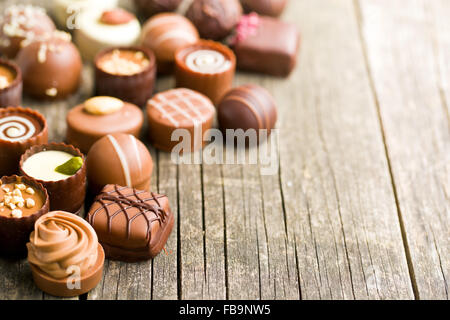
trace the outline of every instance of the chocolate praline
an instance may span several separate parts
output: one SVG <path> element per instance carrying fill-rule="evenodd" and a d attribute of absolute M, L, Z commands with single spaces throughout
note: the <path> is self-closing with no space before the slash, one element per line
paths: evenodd
<path fill-rule="evenodd" d="M 143 143 L 131 135 L 122 133 L 115 133 L 106 136 L 97 141 L 91 148 L 87 156 L 86 162 L 89 185 L 89 189 L 94 195 L 99 193 L 106 184 L 118 184 L 145 190 L 149 190 L 151 176 L 153 169 L 153 163 L 152 158 L 148 150 Z"/>
<path fill-rule="evenodd" d="M 97 96 L 112 96 L 139 106 L 143 107 L 152 95 L 156 77 L 156 61 L 154 53 L 150 49 L 143 47 L 120 47 L 106 49 L 98 54 L 95 59 L 95 91 Z M 129 52 L 133 52 L 137 56 L 129 56 Z M 106 66 L 102 64 L 106 62 Z"/>
<path fill-rule="evenodd" d="M 195 0 L 190 6 L 186 14 L 187 18 L 192 21 L 199 31 L 202 38 L 217 40 L 221 40 L 229 35 L 239 21 L 242 14 L 242 8 L 239 0 Z"/>
<path fill-rule="evenodd" d="M 30 148 L 21 156 L 19 165 L 21 174 L 36 180 L 46 188 L 50 198 L 50 210 L 61 210 L 77 214 L 79 214 L 83 208 L 86 192 L 86 168 L 84 155 L 76 147 L 62 143 L 48 143 L 50 144 L 37 145 Z M 39 166 L 39 178 L 30 172 L 26 163 L 31 157 L 45 151 L 59 151 L 65 153 L 70 157 L 79 157 L 83 159 L 83 164 L 74 174 L 55 179 L 44 177 L 49 172 L 45 172 L 41 162 Z M 53 161 L 43 159 L 42 162 L 53 163 Z M 65 162 L 55 165 L 61 165 Z M 52 168 L 53 173 L 56 170 Z"/>
<path fill-rule="evenodd" d="M 186 45 L 196 43 L 199 39 L 199 35 L 197 30 L 193 24 L 188 19 L 181 15 L 173 13 L 162 13 L 154 16 L 148 20 L 144 24 L 140 41 L 142 46 L 146 47 L 152 50 L 155 54 L 158 66 L 158 73 L 172 73 L 174 64 L 176 50 Z"/>
<path fill-rule="evenodd" d="M 48 131 L 47 122 L 42 114 L 29 108 L 17 107 L 8 107 L 6 108 L 0 108 L 0 176 L 15 174 L 19 172 L 19 163 L 21 155 L 29 148 L 35 145 L 48 143 Z"/>
<path fill-rule="evenodd" d="M 289 0 L 240 0 L 245 12 L 255 12 L 261 15 L 268 16 L 277 17 L 281 15 L 287 4 Z"/>
<path fill-rule="evenodd" d="M 96 231 L 100 242 L 105 250 L 106 257 L 110 259 L 131 262 L 146 260 L 153 258 L 162 250 L 172 230 L 174 222 L 174 216 L 170 208 L 167 196 L 146 191 L 117 185 L 107 185 L 96 198 L 86 218 Z"/>
<path fill-rule="evenodd" d="M 27 43 L 31 42 L 46 36 L 55 30 L 55 26 L 51 19 L 47 15 L 44 9 L 40 7 L 29 5 L 18 4 L 7 7 L 0 18 L 0 53 L 5 55 L 9 58 L 14 58 L 22 47 Z"/>
<path fill-rule="evenodd" d="M 227 47 L 217 42 L 205 40 L 200 40 L 197 43 L 180 48 L 176 53 L 175 58 L 175 64 L 176 86 L 187 88 L 203 93 L 211 99 L 215 105 L 218 103 L 223 94 L 231 88 L 234 77 L 236 65 L 236 58 L 233 52 Z"/>
<path fill-rule="evenodd" d="M 169 12 L 176 11 L 179 6 L 183 0 L 134 0 L 135 5 L 137 8 L 139 13 L 142 14 L 145 19 L 156 14 L 164 12 Z"/>
<path fill-rule="evenodd" d="M 23 257 L 26 253 L 26 244 L 28 241 L 30 233 L 33 231 L 35 221 L 41 216 L 49 211 L 49 198 L 46 189 L 39 183 L 33 179 L 26 177 L 21 177 L 15 175 L 11 176 L 3 176 L 0 180 L 0 254 L 12 257 Z M 34 205 L 28 204 L 24 202 L 21 208 L 17 202 L 13 207 L 22 213 L 20 217 L 12 215 L 12 210 L 5 202 L 6 187 L 11 184 L 16 185 L 23 185 L 20 198 L 25 199 L 34 199 Z M 28 188 L 31 188 L 31 192 Z"/>
<path fill-rule="evenodd" d="M 17 106 L 21 105 L 22 99 L 22 87 L 23 89 L 22 75 L 19 67 L 13 62 L 8 60 L 0 59 L 0 107 Z"/>
<path fill-rule="evenodd" d="M 36 98 L 43 99 L 61 99 L 76 91 L 80 83 L 82 64 L 81 58 L 77 48 L 73 44 L 70 40 L 70 35 L 66 33 L 57 31 L 48 38 L 44 40 L 34 42 L 23 48 L 19 53 L 17 57 L 17 63 L 20 67 L 22 72 L 24 87 L 24 91 L 28 94 Z"/>
<path fill-rule="evenodd" d="M 94 97 L 79 105 L 71 109 L 68 113 L 66 118 L 67 124 L 67 133 L 66 138 L 67 142 L 80 149 L 83 153 L 87 153 L 93 144 L 101 138 L 106 135 L 119 132 L 131 134 L 136 137 L 139 137 L 143 122 L 144 117 L 141 109 L 135 105 L 110 97 Z M 97 113 L 95 108 L 97 104 Z"/>
<path fill-rule="evenodd" d="M 263 129 L 267 130 L 267 134 L 270 134 L 276 123 L 277 119 L 277 110 L 274 99 L 267 90 L 257 85 L 249 84 L 234 88 L 228 92 L 222 99 L 218 106 L 218 119 L 221 130 L 225 133 L 228 128 L 233 130 L 242 129 L 246 131 L 250 129 L 254 129 L 257 137 L 259 140 L 259 132 Z"/>

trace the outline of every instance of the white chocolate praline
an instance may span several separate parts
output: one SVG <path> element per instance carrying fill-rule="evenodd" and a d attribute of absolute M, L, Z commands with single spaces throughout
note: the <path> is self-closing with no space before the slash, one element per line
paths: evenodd
<path fill-rule="evenodd" d="M 84 59 L 91 61 L 95 58 L 96 54 L 102 50 L 111 47 L 126 47 L 135 45 L 139 39 L 141 31 L 141 27 L 139 21 L 135 18 L 127 23 L 115 25 L 104 24 L 100 21 L 104 10 L 100 10 L 97 8 L 85 10 L 85 11 L 79 14 L 77 21 L 78 28 L 74 32 L 74 41 L 78 47 Z"/>
<path fill-rule="evenodd" d="M 62 174 L 55 171 L 55 168 L 71 159 L 73 155 L 69 153 L 61 151 L 50 150 L 48 151 L 43 151 L 35 154 L 26 159 L 22 167 L 23 171 L 29 176 L 35 179 L 46 181 L 58 181 L 63 180 L 68 178 L 68 175 Z"/>
<path fill-rule="evenodd" d="M 188 68 L 193 71 L 205 74 L 212 74 L 219 73 L 223 72 L 227 70 L 231 67 L 231 62 L 223 54 L 219 52 L 214 50 L 203 49 L 201 50 L 193 51 L 185 57 L 185 62 Z"/>
<path fill-rule="evenodd" d="M 0 140 L 2 140 L 14 142 L 28 139 L 32 137 L 35 133 L 36 129 L 32 122 L 24 117 L 16 116 L 7 116 L 9 117 L 0 118 Z"/>

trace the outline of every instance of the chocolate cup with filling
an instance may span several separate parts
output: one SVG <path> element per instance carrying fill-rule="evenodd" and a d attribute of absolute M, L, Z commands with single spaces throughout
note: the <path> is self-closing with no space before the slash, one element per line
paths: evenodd
<path fill-rule="evenodd" d="M 81 151 L 73 146 L 62 143 L 51 143 L 49 144 L 33 146 L 22 155 L 19 166 L 22 175 L 32 178 L 25 172 L 23 167 L 26 160 L 38 153 L 45 151 L 60 151 L 68 153 L 76 157 L 81 157 L 83 160 L 83 165 L 74 175 L 68 176 L 64 179 L 55 181 L 47 181 L 40 179 L 35 179 L 46 188 L 50 199 L 50 207 L 51 211 L 60 210 L 69 212 L 79 214 L 83 208 L 86 194 L 86 183 L 87 185 L 85 158 Z"/>
<path fill-rule="evenodd" d="M 216 106 L 222 96 L 231 88 L 234 77 L 236 65 L 236 59 L 234 53 L 227 47 L 217 42 L 206 40 L 200 40 L 197 43 L 180 48 L 175 55 L 175 64 L 176 86 L 187 88 L 203 93 L 211 99 Z M 197 52 L 216 52 L 216 56 L 212 60 L 205 56 L 195 58 L 191 55 Z M 205 72 L 200 70 L 204 67 L 197 64 L 209 60 L 217 65 L 206 66 Z M 188 59 L 192 60 L 193 66 L 187 62 Z M 197 70 L 193 70 L 194 65 Z"/>
<path fill-rule="evenodd" d="M 59 297 L 74 297 L 88 292 L 97 286 L 97 284 L 101 281 L 103 274 L 103 270 L 105 255 L 104 251 L 100 243 L 98 245 L 97 259 L 94 265 L 89 269 L 87 273 L 81 276 L 79 280 L 79 287 L 69 288 L 68 285 L 68 278 L 60 279 L 55 279 L 51 277 L 34 264 L 30 263 L 33 279 L 37 287 L 48 294 Z"/>
<path fill-rule="evenodd" d="M 44 144 L 48 142 L 48 129 L 46 120 L 40 113 L 29 108 L 17 107 L 9 107 L 5 108 L 0 108 L 0 176 L 15 174 L 19 172 L 19 163 L 21 155 L 28 149 L 35 145 Z M 15 132 L 19 134 L 22 132 L 23 136 L 17 136 L 6 139 L 2 136 L 7 136 L 8 132 L 11 129 L 19 130 Z M 3 122 L 5 118 L 8 118 L 11 117 L 11 121 Z M 29 133 L 33 130 L 35 131 L 30 137 Z M 20 122 L 16 117 L 23 118 Z M 32 125 L 34 129 L 30 128 Z"/>
<path fill-rule="evenodd" d="M 117 185 L 106 185 L 96 198 L 86 218 L 95 230 L 104 249 L 108 259 L 130 262 L 135 262 L 154 258 L 163 248 L 173 228 L 174 216 L 170 208 L 167 196 Z"/>
<path fill-rule="evenodd" d="M 104 50 L 97 54 L 94 64 L 95 68 L 95 93 L 99 96 L 112 96 L 139 106 L 140 107 L 144 107 L 148 99 L 152 96 L 156 77 L 156 59 L 154 53 L 149 49 L 142 47 L 118 47 L 116 48 L 109 48 Z M 148 64 L 142 67 L 142 70 L 131 74 L 116 74 L 105 71 L 100 65 L 100 63 L 105 56 L 115 51 L 127 51 L 142 52 L 148 60 Z"/>
<path fill-rule="evenodd" d="M 0 84 L 0 107 L 19 106 L 22 100 L 22 91 L 23 87 L 22 74 L 20 68 L 14 62 L 2 59 L 0 59 L 0 75 L 8 78 L 8 74 L 12 79 L 7 79 L 8 83 L 7 86 L 3 87 Z"/>
<path fill-rule="evenodd" d="M 47 192 L 43 185 L 35 180 L 27 177 L 20 177 L 16 175 L 11 176 L 5 176 L 1 178 L 2 186 L 13 183 L 22 183 L 31 188 L 35 191 L 35 195 L 40 196 L 42 200 L 42 206 L 38 209 L 33 214 L 25 215 L 19 218 L 0 214 L 0 254 L 3 255 L 14 258 L 22 258 L 26 256 L 26 244 L 29 240 L 29 234 L 33 231 L 35 221 L 41 216 L 49 211 L 49 197 Z M 1 198 L 0 201 L 4 201 Z"/>

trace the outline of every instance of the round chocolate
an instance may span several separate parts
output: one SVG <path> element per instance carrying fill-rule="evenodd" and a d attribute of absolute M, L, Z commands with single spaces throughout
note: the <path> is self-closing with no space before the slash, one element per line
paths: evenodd
<path fill-rule="evenodd" d="M 106 49 L 98 54 L 95 59 L 95 87 L 96 95 L 101 96 L 112 96 L 139 106 L 143 107 L 152 95 L 156 76 L 156 62 L 155 57 L 152 51 L 143 47 L 120 47 Z"/>
<path fill-rule="evenodd" d="M 215 112 L 214 106 L 210 100 L 203 95 L 195 91 L 182 88 L 165 91 L 158 94 L 148 101 L 147 111 L 149 122 L 149 131 L 150 139 L 156 148 L 169 152 L 180 142 L 171 140 L 172 134 L 176 129 L 184 129 L 188 131 L 191 139 L 190 143 L 191 147 L 191 151 L 195 151 L 204 145 L 203 135 L 211 128 Z"/>
<path fill-rule="evenodd" d="M 176 11 L 182 0 L 133 0 L 137 8 L 139 13 L 140 13 L 146 18 L 162 12 L 169 12 Z"/>
<path fill-rule="evenodd" d="M 234 53 L 227 47 L 217 42 L 204 40 L 200 41 L 192 45 L 185 46 L 177 51 L 175 57 L 176 66 L 175 69 L 177 87 L 189 88 L 202 93 L 209 97 L 216 105 L 222 96 L 231 88 L 234 76 L 236 64 L 236 59 Z"/>
<path fill-rule="evenodd" d="M 97 141 L 91 148 L 88 154 L 86 163 L 88 175 L 89 188 L 93 195 L 99 193 L 104 186 L 108 184 L 117 184 L 144 190 L 148 190 L 150 185 L 150 181 L 153 168 L 153 163 L 151 155 L 143 143 L 131 135 L 122 133 L 116 133 L 106 136 Z"/>
<path fill-rule="evenodd" d="M 50 198 L 50 206 L 51 210 L 61 210 L 73 213 L 78 214 L 83 207 L 86 193 L 86 166 L 84 162 L 84 157 L 80 150 L 64 143 L 52 143 L 48 144 L 35 145 L 29 149 L 21 156 L 19 166 L 22 175 L 35 179 L 39 182 L 46 188 Z M 83 164 L 76 172 L 71 175 L 66 175 L 55 171 L 57 166 L 61 165 L 73 157 L 79 157 L 83 159 Z"/>
<path fill-rule="evenodd" d="M 255 12 L 261 15 L 268 16 L 277 17 L 281 15 L 287 4 L 289 0 L 240 0 L 245 12 Z"/>
<path fill-rule="evenodd" d="M 102 50 L 110 47 L 129 46 L 136 44 L 141 32 L 140 24 L 136 17 L 131 13 L 123 9 L 118 8 L 102 10 L 102 9 L 93 8 L 93 9 L 82 11 L 77 18 L 77 27 L 74 32 L 74 41 L 78 47 L 84 59 L 91 61 L 95 58 L 96 54 Z"/>
<path fill-rule="evenodd" d="M 277 119 L 277 109 L 273 98 L 267 90 L 257 85 L 247 84 L 233 89 L 226 93 L 218 106 L 218 119 L 221 130 L 225 132 L 228 129 L 242 129 L 245 131 L 249 129 L 254 129 L 258 131 L 261 129 L 266 129 L 269 135 L 276 123 Z"/>
<path fill-rule="evenodd" d="M 18 173 L 19 169 L 19 163 L 21 155 L 29 148 L 35 145 L 47 143 L 48 137 L 48 132 L 47 123 L 44 117 L 38 112 L 28 108 L 16 107 L 9 107 L 7 108 L 0 108 L 0 176 Z"/>
<path fill-rule="evenodd" d="M 58 31 L 46 40 L 38 41 L 32 43 L 22 49 L 17 56 L 17 62 L 20 67 L 22 72 L 25 92 L 37 98 L 46 99 L 57 99 L 64 98 L 77 90 L 81 76 L 82 63 L 80 55 L 77 49 L 70 40 L 70 35 L 66 33 Z"/>
<path fill-rule="evenodd" d="M 28 242 L 30 233 L 33 231 L 35 221 L 41 216 L 49 211 L 49 197 L 44 186 L 33 179 L 18 176 L 13 176 L 5 176 L 0 179 L 0 254 L 4 255 L 21 257 L 26 254 L 26 243 Z"/>
<path fill-rule="evenodd" d="M 68 113 L 66 118 L 67 122 L 67 142 L 79 148 L 83 153 L 87 153 L 93 144 L 103 136 L 114 133 L 128 133 L 138 138 L 143 124 L 143 113 L 140 108 L 132 104 L 124 102 L 116 98 L 106 97 L 95 97 L 86 101 L 92 105 L 92 109 L 87 108 L 86 102 L 71 109 Z M 101 107 L 103 103 L 103 110 L 98 112 L 94 111 L 95 106 Z M 118 110 L 113 110 L 115 102 L 119 104 Z"/>
<path fill-rule="evenodd" d="M 196 0 L 190 6 L 186 14 L 187 18 L 192 21 L 199 31 L 202 38 L 217 40 L 221 40 L 230 34 L 233 29 L 238 23 L 242 14 L 242 8 L 239 0 Z"/>
<path fill-rule="evenodd" d="M 174 13 L 162 13 L 150 18 L 144 25 L 141 40 L 141 44 L 154 52 L 158 63 L 158 72 L 162 72 L 164 73 L 173 71 L 173 65 L 176 50 L 186 45 L 196 43 L 199 39 L 199 35 L 197 30 L 193 24 L 185 17 Z"/>
<path fill-rule="evenodd" d="M 22 97 L 22 89 L 23 85 L 22 80 L 22 74 L 19 67 L 13 62 L 8 60 L 0 59 L 0 107 L 17 106 L 21 105 Z"/>
<path fill-rule="evenodd" d="M 14 58 L 22 47 L 27 43 L 37 40 L 50 34 L 55 30 L 55 26 L 51 19 L 47 15 L 44 9 L 36 6 L 19 4 L 7 7 L 0 18 L 0 53 L 5 55 L 10 58 Z"/>

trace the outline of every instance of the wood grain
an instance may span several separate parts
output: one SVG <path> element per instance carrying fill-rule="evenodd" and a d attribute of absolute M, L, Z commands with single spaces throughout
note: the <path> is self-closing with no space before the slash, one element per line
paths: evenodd
<path fill-rule="evenodd" d="M 440 72 L 446 73 L 436 54 L 437 45 L 441 48 L 438 55 L 448 55 L 448 41 L 438 33 L 448 31 L 438 29 L 445 27 L 443 22 L 450 13 L 448 6 L 443 6 L 444 2 L 430 1 L 365 1 L 360 1 L 362 21 L 362 32 L 367 52 L 368 62 L 379 105 L 380 116 L 386 141 L 387 150 L 397 197 L 399 212 L 403 225 L 417 298 L 426 299 L 448 299 L 448 283 L 450 268 L 449 251 L 450 211 L 448 189 L 450 178 L 450 136 L 448 110 L 445 96 L 440 93 L 444 78 L 439 77 Z M 434 30 L 430 27 L 425 8 L 434 5 L 440 16 Z"/>

